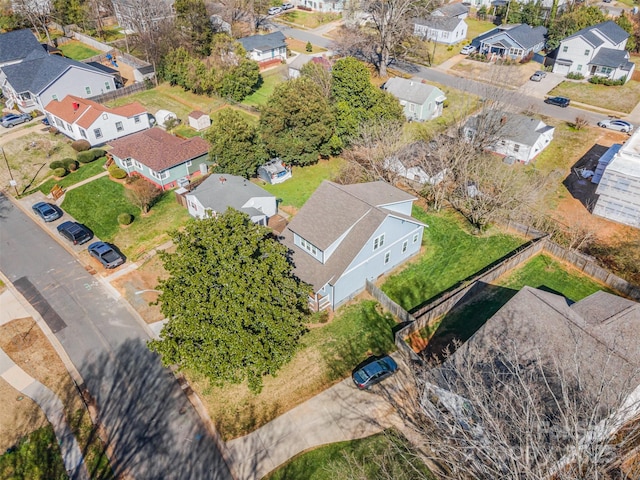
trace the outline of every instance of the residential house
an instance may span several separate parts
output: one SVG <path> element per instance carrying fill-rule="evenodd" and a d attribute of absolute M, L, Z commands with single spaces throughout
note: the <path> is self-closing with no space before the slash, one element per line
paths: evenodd
<path fill-rule="evenodd" d="M 189 125 L 193 128 L 198 131 L 205 130 L 211 126 L 211 120 L 209 116 L 203 112 L 197 110 L 189 113 L 188 119 Z"/>
<path fill-rule="evenodd" d="M 128 0 L 111 0 L 116 18 L 120 26 L 129 33 L 146 32 L 152 28 L 160 22 L 175 17 L 175 12 L 173 6 L 173 0 L 158 0 L 150 1 Z"/>
<path fill-rule="evenodd" d="M 408 180 L 423 185 L 425 184 L 436 185 L 443 181 L 447 172 L 441 168 L 441 164 L 437 159 L 433 158 L 426 142 L 422 141 L 418 141 L 410 144 L 403 148 L 398 152 L 385 160 L 385 168 L 394 172 Z"/>
<path fill-rule="evenodd" d="M 275 195 L 268 192 L 257 185 L 242 177 L 228 174 L 212 174 L 202 183 L 185 195 L 188 211 L 194 218 L 205 218 L 224 213 L 228 208 L 233 208 L 249 215 L 254 223 L 266 226 L 269 219 L 277 213 L 277 203 Z"/>
<path fill-rule="evenodd" d="M 344 0 L 326 1 L 328 0 L 299 0 L 298 5 L 314 11 L 322 12 L 327 13 L 340 13 L 344 11 L 346 1 Z"/>
<path fill-rule="evenodd" d="M 60 132 L 74 140 L 86 139 L 93 146 L 100 145 L 115 139 L 150 128 L 150 119 L 146 108 L 137 102 L 113 108 L 109 108 L 96 102 L 67 94 L 61 101 L 53 100 L 44 108 L 44 112 L 52 126 L 56 127 Z"/>
<path fill-rule="evenodd" d="M 258 168 L 257 173 L 259 178 L 270 184 L 276 184 L 284 182 L 292 177 L 292 169 L 290 165 L 284 164 L 280 158 L 274 158 Z"/>
<path fill-rule="evenodd" d="M 307 201 L 282 233 L 282 242 L 291 249 L 295 275 L 313 287 L 313 294 L 310 298 L 310 306 L 313 310 L 334 309 L 365 289 L 366 280 L 374 280 L 401 264 L 419 252 L 425 225 L 410 216 L 414 197 L 382 181 L 350 185 L 340 185 L 325 180 Z"/>
<path fill-rule="evenodd" d="M 119 167 L 123 169 L 130 175 L 137 175 L 145 178 L 163 190 L 181 185 L 192 177 L 207 173 L 208 167 L 212 162 L 208 159 L 209 143 L 200 137 L 185 139 L 174 136 L 159 127 L 155 127 L 109 142 L 112 147 L 109 153 Z"/>
<path fill-rule="evenodd" d="M 462 19 L 457 17 L 439 16 L 431 15 L 421 19 L 414 19 L 414 35 L 424 40 L 430 40 L 434 42 L 450 45 L 460 42 L 466 39 L 468 24 Z"/>
<path fill-rule="evenodd" d="M 287 50 L 286 39 L 284 35 L 281 31 L 277 31 L 263 35 L 257 35 L 241 38 L 238 40 L 242 45 L 251 59 L 260 62 L 265 62 L 271 60 L 278 59 L 285 62 L 287 58 Z"/>
<path fill-rule="evenodd" d="M 561 74 L 578 73 L 587 76 L 601 76 L 616 80 L 623 78 L 630 80 L 636 65 L 629 60 L 629 54 L 625 46 L 630 35 L 613 21 L 608 21 L 585 28 L 562 40 L 556 52 L 554 52 L 555 60 L 552 72 Z"/>
<path fill-rule="evenodd" d="M 612 158 L 606 165 L 600 179 L 595 178 L 593 183 L 599 183 L 596 192 L 598 198 L 592 213 L 605 218 L 634 227 L 640 228 L 640 130 L 636 130 L 630 138 L 620 147 L 612 151 Z"/>
<path fill-rule="evenodd" d="M 89 65 L 56 55 L 49 55 L 42 47 L 29 30 L 22 30 L 0 34 L 0 86 L 8 108 L 17 108 L 24 112 L 41 111 L 53 100 L 58 100 L 70 95 L 87 98 L 116 89 L 114 77 L 109 74 Z"/>
<path fill-rule="evenodd" d="M 586 451 L 593 447 L 602 452 L 606 442 L 620 442 L 617 434 L 625 424 L 636 417 L 640 411 L 638 372 L 640 365 L 640 304 L 610 293 L 599 291 L 577 302 L 551 292 L 525 286 L 480 327 L 478 331 L 438 367 L 425 372 L 425 393 L 420 395 L 422 408 L 436 415 L 445 407 L 451 414 L 450 421 L 468 430 L 470 435 L 478 439 L 478 445 L 489 444 L 494 438 L 495 426 L 485 425 L 483 416 L 469 418 L 478 407 L 472 399 L 480 397 L 470 390 L 483 386 L 489 391 L 501 391 L 514 397 L 513 392 L 522 392 L 525 385 L 537 407 L 526 410 L 530 403 L 512 405 L 519 399 L 505 400 L 504 408 L 523 407 L 523 414 L 534 409 L 538 418 L 544 418 L 545 432 L 555 432 L 556 452 L 563 452 L 562 442 L 570 442 Z M 572 455 L 539 462 L 537 466 L 549 468 L 546 472 L 540 470 L 540 478 L 556 478 L 555 474 L 574 461 L 576 452 Z M 572 419 L 571 428 L 582 422 L 577 433 L 584 436 L 577 438 L 566 431 L 567 410 L 563 406 L 565 401 L 578 401 L 571 412 L 581 416 Z M 514 450 L 520 450 L 519 436 L 508 440 Z M 468 375 L 482 379 L 479 383 L 465 384 Z M 456 371 L 464 378 L 457 382 Z"/>
<path fill-rule="evenodd" d="M 398 77 L 388 79 L 383 88 L 397 98 L 403 107 L 405 115 L 408 120 L 426 121 L 436 118 L 442 114 L 443 104 L 446 99 L 445 95 L 439 88 L 411 79 L 406 79 Z"/>
<path fill-rule="evenodd" d="M 331 68 L 331 63 L 326 57 L 322 56 L 312 56 L 304 54 L 298 54 L 292 62 L 288 66 L 288 75 L 290 79 L 298 78 L 300 75 L 303 66 L 310 62 L 321 65 L 325 69 L 330 72 Z"/>
<path fill-rule="evenodd" d="M 232 31 L 231 24 L 227 22 L 219 15 L 211 15 L 209 18 L 212 28 L 214 32 L 221 33 L 219 32 L 226 33 L 232 36 Z"/>
<path fill-rule="evenodd" d="M 520 59 L 538 52 L 544 48 L 546 39 L 547 30 L 544 26 L 532 27 L 526 24 L 519 24 L 515 25 L 502 25 L 480 35 L 472 40 L 471 44 L 477 47 L 480 53 L 501 57 L 507 57 L 513 59 Z"/>
<path fill-rule="evenodd" d="M 469 11 L 469 6 L 462 3 L 447 3 L 449 4 L 444 4 L 431 12 L 431 16 L 456 17 L 454 18 L 464 19 L 468 17 Z"/>
<path fill-rule="evenodd" d="M 480 138 L 477 133 L 481 134 L 482 141 L 486 143 L 485 149 L 504 156 L 511 156 L 521 163 L 527 164 L 548 146 L 553 138 L 555 127 L 550 126 L 539 120 L 525 115 L 499 111 L 491 111 L 471 117 L 465 124 L 463 129 L 465 137 L 469 139 Z"/>

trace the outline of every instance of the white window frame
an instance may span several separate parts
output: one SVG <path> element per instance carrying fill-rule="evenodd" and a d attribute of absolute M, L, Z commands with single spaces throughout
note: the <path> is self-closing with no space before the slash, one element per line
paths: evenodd
<path fill-rule="evenodd" d="M 103 136 L 101 129 L 102 128 L 95 128 L 93 132 L 96 139 L 104 137 Z"/>
<path fill-rule="evenodd" d="M 117 132 L 121 132 L 124 131 L 124 126 L 122 121 L 119 121 L 115 123 L 115 125 Z"/>
<path fill-rule="evenodd" d="M 416 243 L 418 241 L 419 235 L 418 233 L 415 233 L 413 237 L 413 243 Z"/>
<path fill-rule="evenodd" d="M 302 238 L 300 240 L 300 244 L 302 248 L 303 248 L 309 252 L 313 255 L 317 255 L 317 249 L 314 245 Z"/>
<path fill-rule="evenodd" d="M 150 172 L 151 176 L 159 180 L 164 180 L 168 178 L 169 176 L 169 172 L 167 171 L 166 170 L 160 173 L 150 169 Z"/>
<path fill-rule="evenodd" d="M 383 247 L 385 242 L 385 235 L 384 233 L 373 239 L 373 250 L 375 251 L 378 249 Z"/>
<path fill-rule="evenodd" d="M 91 87 L 89 86 L 85 86 L 85 91 L 87 95 L 91 95 L 92 91 L 91 93 Z"/>
<path fill-rule="evenodd" d="M 190 160 L 186 162 L 186 167 L 191 167 L 192 165 L 192 161 Z"/>
<path fill-rule="evenodd" d="M 566 45 L 564 46 L 563 47 L 563 53 L 567 53 L 568 51 L 568 46 Z"/>
<path fill-rule="evenodd" d="M 408 242 L 409 241 L 405 240 L 402 245 L 402 252 L 403 254 L 407 252 L 408 246 Z"/>
<path fill-rule="evenodd" d="M 133 166 L 133 162 L 131 158 L 127 158 L 121 160 L 123 167 L 127 168 L 131 168 Z"/>
<path fill-rule="evenodd" d="M 111 88 L 110 83 L 107 81 L 104 82 L 105 86 L 105 88 L 108 92 Z"/>
<path fill-rule="evenodd" d="M 390 259 L 390 251 L 387 251 L 384 256 L 384 263 L 385 265 L 389 263 Z"/>
<path fill-rule="evenodd" d="M 135 168 L 142 171 L 143 169 L 143 165 L 138 162 L 139 161 L 133 160 L 132 160 Z"/>
<path fill-rule="evenodd" d="M 140 117 L 140 115 L 136 115 L 135 117 L 134 115 L 134 123 L 136 123 L 137 124 L 141 122 Z"/>
<path fill-rule="evenodd" d="M 87 139 L 86 131 L 84 129 L 80 128 L 79 130 L 82 137 L 86 139 Z"/>

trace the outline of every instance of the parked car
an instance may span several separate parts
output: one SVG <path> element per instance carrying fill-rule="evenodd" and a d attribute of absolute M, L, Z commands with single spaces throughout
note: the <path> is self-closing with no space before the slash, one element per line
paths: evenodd
<path fill-rule="evenodd" d="M 50 126 L 50 122 L 48 118 L 45 116 L 41 121 L 42 124 L 46 126 Z"/>
<path fill-rule="evenodd" d="M 352 378 L 357 388 L 362 389 L 368 389 L 375 384 L 377 384 L 397 371 L 398 367 L 396 362 L 390 356 L 384 356 L 371 362 L 356 370 L 352 374 Z"/>
<path fill-rule="evenodd" d="M 270 15 L 274 15 L 278 14 L 282 12 L 282 8 L 280 7 L 272 7 L 268 9 L 268 14 Z"/>
<path fill-rule="evenodd" d="M 0 124 L 6 128 L 10 128 L 19 124 L 29 122 L 33 117 L 29 114 L 7 114 L 0 119 Z"/>
<path fill-rule="evenodd" d="M 283 11 L 284 10 L 294 9 L 294 4 L 290 3 L 283 3 L 281 7 Z"/>
<path fill-rule="evenodd" d="M 90 255 L 96 258 L 105 268 L 110 269 L 115 268 L 123 264 L 125 261 L 124 257 L 110 245 L 104 242 L 100 241 L 91 244 L 88 248 Z"/>
<path fill-rule="evenodd" d="M 477 51 L 477 49 L 475 46 L 471 45 L 466 45 L 461 49 L 460 53 L 464 55 L 468 55 Z"/>
<path fill-rule="evenodd" d="M 66 221 L 61 224 L 57 227 L 58 233 L 64 237 L 68 240 L 77 245 L 85 243 L 90 240 L 93 236 L 92 232 L 88 228 L 83 225 L 76 222 Z"/>
<path fill-rule="evenodd" d="M 598 122 L 597 125 L 604 128 L 615 130 L 626 133 L 630 132 L 634 129 L 634 125 L 627 121 L 618 119 L 606 119 Z"/>
<path fill-rule="evenodd" d="M 544 100 L 545 103 L 558 106 L 565 108 L 569 106 L 571 100 L 565 97 L 555 96 L 557 97 L 549 97 Z"/>
<path fill-rule="evenodd" d="M 46 202 L 38 202 L 32 206 L 32 209 L 36 215 L 40 216 L 45 222 L 50 222 L 56 220 L 62 216 L 62 212 L 57 207 Z"/>
<path fill-rule="evenodd" d="M 544 78 L 546 77 L 546 72 L 542 71 L 536 71 L 530 78 L 531 81 L 539 82 Z"/>

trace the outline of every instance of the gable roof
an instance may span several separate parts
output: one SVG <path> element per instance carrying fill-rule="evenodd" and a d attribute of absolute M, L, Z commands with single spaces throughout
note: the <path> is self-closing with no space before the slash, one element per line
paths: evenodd
<path fill-rule="evenodd" d="M 421 223 L 411 217 L 394 212 L 383 207 L 396 203 L 415 200 L 414 197 L 382 181 L 350 185 L 340 185 L 324 180 L 283 232 L 283 243 L 293 251 L 294 271 L 299 278 L 319 289 L 328 282 L 337 279 L 348 266 L 371 236 L 387 217 L 393 216 L 421 225 Z M 341 237 L 345 235 L 337 249 L 324 264 L 302 250 L 294 244 L 294 233 L 324 251 Z"/>
<path fill-rule="evenodd" d="M 388 80 L 384 85 L 384 89 L 399 99 L 413 103 L 419 104 L 423 104 L 431 97 L 443 97 L 441 101 L 445 100 L 444 94 L 441 90 L 434 86 L 422 83 L 419 81 L 406 79 L 399 77 L 395 77 Z"/>
<path fill-rule="evenodd" d="M 276 197 L 257 185 L 242 177 L 228 174 L 212 174 L 203 182 L 190 192 L 187 196 L 195 196 L 202 205 L 206 208 L 210 208 L 216 212 L 222 213 L 226 211 L 228 207 L 250 214 L 255 214 L 256 209 L 252 207 L 243 208 L 243 206 L 253 198 Z"/>
<path fill-rule="evenodd" d="M 48 56 L 46 51 L 29 29 L 22 29 L 0 34 L 0 64 L 13 61 L 23 60 L 27 58 L 35 58 Z"/>
<path fill-rule="evenodd" d="M 147 113 L 147 109 L 139 103 L 135 102 L 117 107 L 111 108 L 90 100 L 68 94 L 62 101 L 52 100 L 45 108 L 46 111 L 70 124 L 74 123 L 83 128 L 88 128 L 104 113 L 109 113 L 127 118 L 142 114 Z M 76 110 L 74 107 L 74 102 L 79 106 Z"/>
<path fill-rule="evenodd" d="M 434 12 L 438 12 L 444 16 L 450 17 L 454 17 L 468 13 L 469 13 L 469 7 L 461 3 L 452 3 L 446 4 L 441 6 L 434 10 Z"/>
<path fill-rule="evenodd" d="M 589 65 L 595 65 L 616 68 L 620 68 L 626 70 L 631 70 L 633 64 L 629 59 L 628 51 L 603 47 L 599 49 L 597 54 L 593 57 L 589 63 Z"/>
<path fill-rule="evenodd" d="M 255 50 L 260 51 L 266 51 L 286 46 L 286 38 L 281 31 L 277 31 L 264 35 L 257 35 L 241 38 L 238 40 L 243 46 L 248 53 Z"/>
<path fill-rule="evenodd" d="M 311 61 L 312 57 L 308 55 L 304 54 L 298 54 L 293 61 L 289 64 L 289 68 L 292 69 L 300 71 L 304 65 L 310 61 Z"/>
<path fill-rule="evenodd" d="M 598 47 L 604 43 L 601 37 L 603 37 L 614 45 L 617 45 L 630 37 L 628 33 L 613 21 L 607 21 L 602 23 L 584 28 L 569 36 L 563 40 L 566 40 L 578 37 L 582 37 L 588 43 L 594 47 Z"/>
<path fill-rule="evenodd" d="M 554 129 L 554 127 L 546 125 L 540 120 L 521 114 L 492 110 L 483 114 L 482 119 L 477 115 L 472 117 L 466 122 L 465 127 L 473 130 L 477 129 L 480 121 L 491 132 L 498 139 L 507 139 L 524 145 L 533 146 L 536 142 L 541 134 Z"/>
<path fill-rule="evenodd" d="M 156 172 L 160 172 L 208 153 L 209 145 L 207 141 L 198 136 L 188 139 L 182 139 L 168 133 L 159 127 L 136 133 L 110 142 L 112 149 L 110 153 L 122 159 L 131 158 L 143 164 Z"/>
<path fill-rule="evenodd" d="M 429 17 L 415 19 L 414 22 L 417 25 L 421 25 L 436 30 L 451 32 L 455 31 L 459 24 L 465 21 L 457 17 L 443 16 L 427 16 Z"/>
<path fill-rule="evenodd" d="M 89 65 L 67 58 L 56 55 L 49 55 L 45 54 L 45 56 L 23 61 L 20 63 L 4 66 L 2 69 L 11 85 L 17 93 L 28 91 L 32 93 L 37 94 L 46 88 L 49 84 L 60 76 L 66 71 L 71 68 L 78 68 L 110 78 L 113 77 Z"/>
<path fill-rule="evenodd" d="M 508 37 L 520 47 L 524 49 L 528 49 L 539 44 L 544 44 L 545 40 L 545 36 L 547 32 L 546 28 L 542 26 L 532 27 L 526 24 L 520 24 L 515 26 L 505 25 L 492 30 L 475 38 L 471 43 L 475 45 L 481 41 L 489 41 L 494 37 L 504 35 Z"/>

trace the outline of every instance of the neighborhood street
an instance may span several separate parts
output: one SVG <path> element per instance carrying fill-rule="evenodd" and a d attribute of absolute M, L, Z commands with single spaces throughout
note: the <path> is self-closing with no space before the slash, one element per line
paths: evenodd
<path fill-rule="evenodd" d="M 85 382 L 85 386 L 95 401 L 100 421 L 106 430 L 114 457 L 112 465 L 117 476 L 145 479 L 225 479 L 232 478 L 214 439 L 208 431 L 169 370 L 162 367 L 157 356 L 147 350 L 148 333 L 112 290 L 88 273 L 78 261 L 3 195 L 0 195 L 0 269 L 42 317 L 63 347 Z"/>

